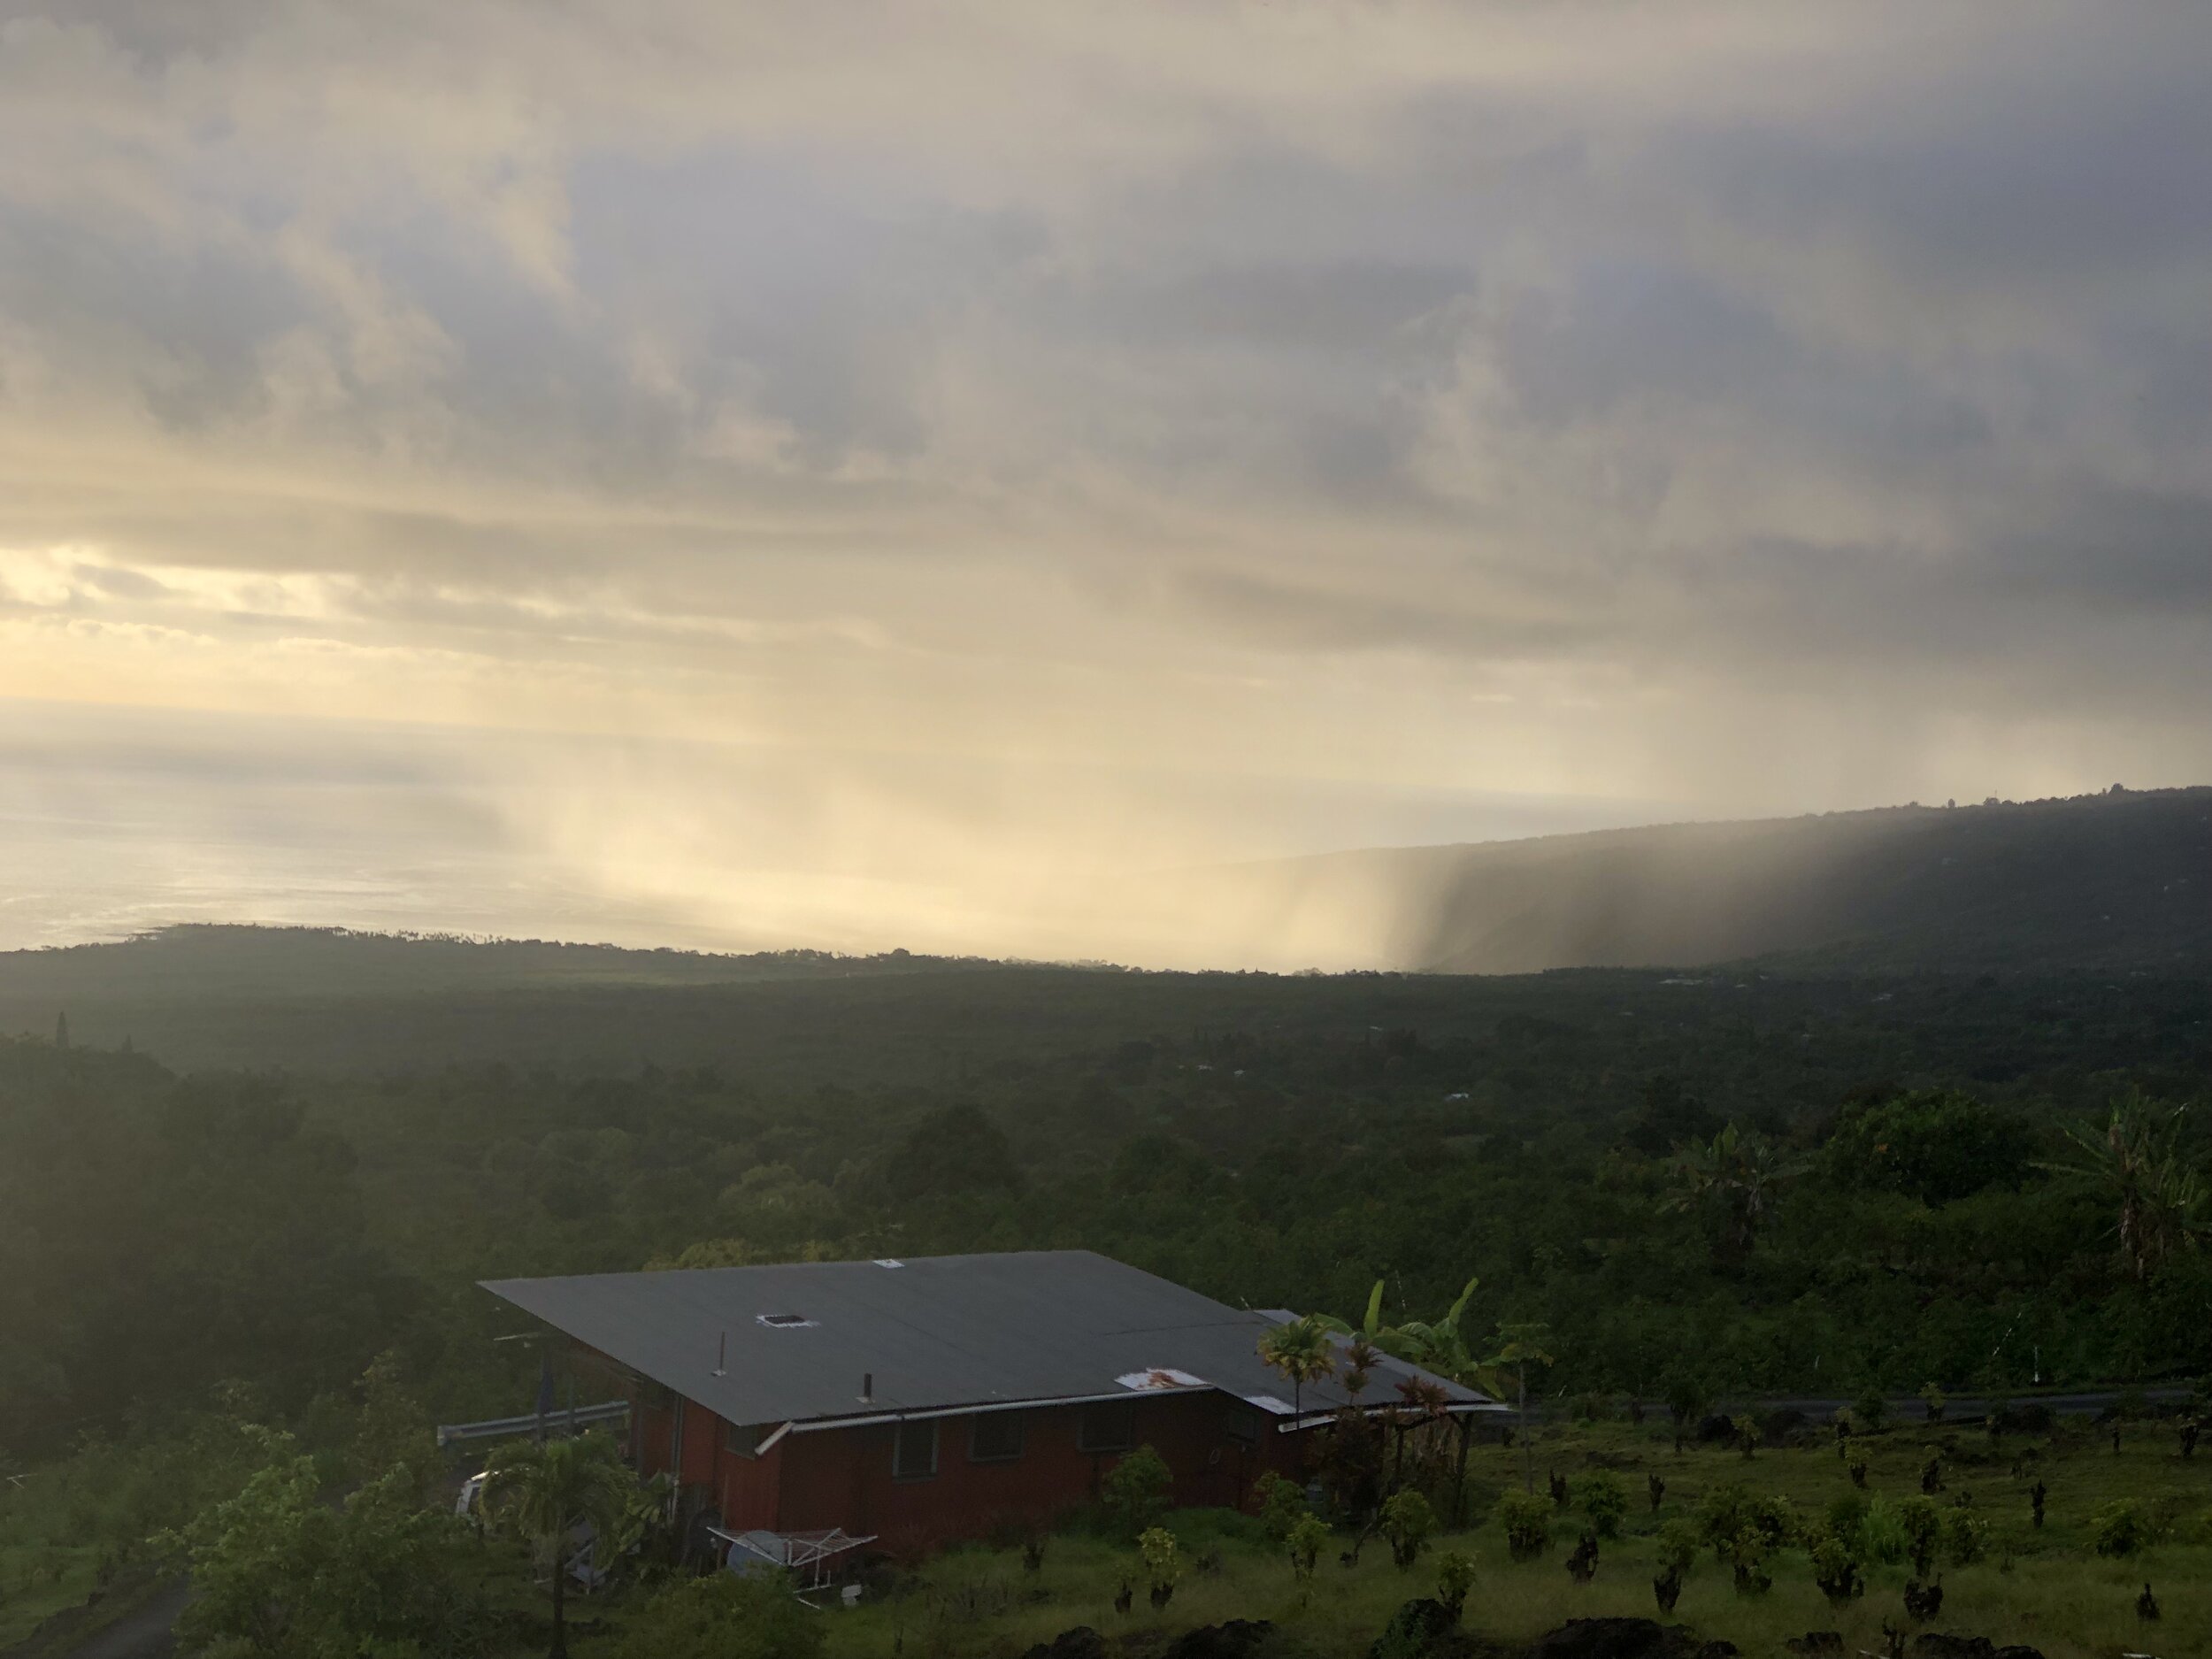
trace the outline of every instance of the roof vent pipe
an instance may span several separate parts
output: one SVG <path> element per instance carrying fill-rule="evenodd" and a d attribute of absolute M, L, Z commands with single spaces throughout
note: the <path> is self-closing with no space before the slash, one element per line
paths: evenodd
<path fill-rule="evenodd" d="M 726 1328 L 720 1334 L 717 1363 L 712 1374 L 718 1379 L 726 1375 L 726 1353 L 727 1332 Z"/>
<path fill-rule="evenodd" d="M 872 1373 L 864 1373 L 860 1399 L 862 1403 L 872 1403 Z"/>

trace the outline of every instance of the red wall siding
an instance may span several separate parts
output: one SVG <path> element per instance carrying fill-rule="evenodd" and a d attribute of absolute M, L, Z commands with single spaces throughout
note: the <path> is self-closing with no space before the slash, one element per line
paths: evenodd
<path fill-rule="evenodd" d="M 789 1436 L 763 1455 L 749 1458 L 725 1453 L 717 1505 L 725 1528 L 729 1531 L 783 1530 L 779 1515 L 785 1448 L 789 1442 Z"/>
<path fill-rule="evenodd" d="M 1069 1406 L 1026 1410 L 1023 1455 L 1011 1463 L 976 1463 L 969 1457 L 971 1417 L 939 1418 L 937 1473 L 929 1479 L 903 1480 L 893 1477 L 893 1425 L 789 1434 L 782 1443 L 780 1530 L 803 1531 L 838 1526 L 856 1533 L 874 1533 L 895 1553 L 913 1554 L 941 1543 L 982 1535 L 1000 1526 L 1047 1520 L 1092 1498 L 1099 1479 L 1119 1455 L 1084 1453 L 1077 1442 L 1081 1408 Z M 1159 1452 L 1175 1478 L 1173 1498 L 1177 1504 L 1241 1505 L 1265 1463 L 1294 1452 L 1280 1437 L 1263 1433 L 1260 1448 L 1242 1448 L 1228 1439 L 1231 1402 L 1216 1393 L 1136 1401 L 1135 1436 Z"/>
<path fill-rule="evenodd" d="M 683 1403 L 681 1486 L 702 1493 L 728 1530 L 808 1531 L 834 1527 L 879 1537 L 887 1551 L 910 1555 L 1007 1526 L 1047 1521 L 1095 1497 L 1098 1481 L 1121 1455 L 1085 1453 L 1079 1445 L 1081 1406 L 1025 1409 L 1023 1455 L 1013 1461 L 979 1463 L 970 1457 L 971 1416 L 939 1417 L 937 1472 L 926 1479 L 901 1480 L 893 1476 L 894 1425 L 787 1433 L 766 1454 L 749 1458 L 726 1449 L 727 1425 L 700 1404 Z M 1153 1446 L 1171 1468 L 1175 1504 L 1248 1507 L 1253 1485 L 1266 1468 L 1294 1475 L 1307 1437 L 1279 1435 L 1266 1418 L 1256 1446 L 1240 1447 L 1229 1433 L 1233 1416 L 1250 1416 L 1221 1394 L 1194 1393 L 1133 1400 L 1135 1442 Z M 672 1470 L 675 1412 L 641 1405 L 632 1426 L 644 1476 Z"/>

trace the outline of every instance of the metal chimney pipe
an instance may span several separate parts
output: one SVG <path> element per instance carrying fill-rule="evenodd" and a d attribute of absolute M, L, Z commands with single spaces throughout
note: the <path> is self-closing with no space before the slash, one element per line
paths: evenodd
<path fill-rule="evenodd" d="M 718 1378 L 726 1375 L 726 1355 L 727 1332 L 726 1328 L 720 1334 L 717 1363 L 712 1374 Z"/>
<path fill-rule="evenodd" d="M 860 1397 L 862 1403 L 871 1403 L 872 1400 L 872 1373 L 864 1373 L 864 1381 Z"/>

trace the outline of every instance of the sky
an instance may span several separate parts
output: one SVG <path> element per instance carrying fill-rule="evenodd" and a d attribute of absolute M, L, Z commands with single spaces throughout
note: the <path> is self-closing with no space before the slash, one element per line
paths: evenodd
<path fill-rule="evenodd" d="M 1372 962 L 1359 907 L 1289 919 L 1142 902 L 1153 875 L 1335 849 L 1487 839 L 1644 822 L 2212 781 L 2212 5 L 2071 3 L 1223 4 L 846 4 L 0 1 L 0 948 L 107 936 L 169 919 L 295 920 L 683 944 L 943 949 L 1228 966 Z"/>

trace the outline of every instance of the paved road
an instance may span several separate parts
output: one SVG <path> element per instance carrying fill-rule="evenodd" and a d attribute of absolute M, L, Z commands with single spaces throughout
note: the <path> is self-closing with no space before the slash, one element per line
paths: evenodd
<path fill-rule="evenodd" d="M 2016 1408 L 2039 1404 L 2060 1417 L 2096 1416 L 2114 1407 L 2127 1394 L 2125 1390 L 2102 1390 L 2054 1394 L 2037 1394 L 2009 1396 L 2009 1402 Z M 1842 1399 L 1778 1398 L 1758 1402 L 1756 1409 L 1766 1411 L 1797 1409 L 1809 1417 L 1831 1417 L 1855 1402 Z M 1945 1420 L 1977 1418 L 1985 1416 L 1989 1402 L 1985 1397 L 1962 1394 L 1947 1397 Z M 1892 1422 L 1925 1421 L 1926 1404 L 1916 1395 L 1889 1399 L 1887 1414 Z M 2177 1404 L 2189 1398 L 2191 1390 L 2176 1387 L 2141 1390 L 2140 1398 L 2153 1405 Z"/>
<path fill-rule="evenodd" d="M 2052 1394 L 2031 1394 L 2006 1396 L 2015 1408 L 2042 1405 L 2057 1416 L 2095 1417 L 2116 1405 L 2130 1391 L 2110 1389 Z M 1741 1404 L 1730 1401 L 1715 1410 L 1750 1409 L 1763 1413 L 1794 1409 L 1813 1420 L 1831 1419 L 1839 1411 L 1856 1404 L 1852 1399 L 1811 1397 L 1769 1397 Z M 1964 1394 L 1947 1397 L 1944 1421 L 1954 1422 L 1980 1418 L 1987 1413 L 1987 1398 Z M 1925 1403 L 1916 1395 L 1893 1397 L 1887 1401 L 1888 1420 L 1893 1423 L 1925 1422 L 1927 1416 Z M 2174 1406 L 2190 1398 L 2192 1390 L 2177 1386 L 2139 1390 L 2139 1398 L 2154 1406 Z M 1571 1409 L 1555 1401 L 1541 1407 L 1532 1402 L 1532 1415 L 1557 1417 Z M 1649 1416 L 1664 1418 L 1666 1409 L 1663 1401 L 1649 1398 L 1643 1402 Z"/>

